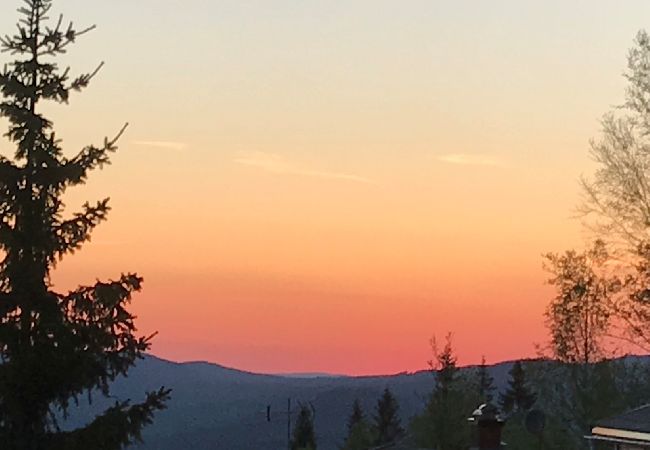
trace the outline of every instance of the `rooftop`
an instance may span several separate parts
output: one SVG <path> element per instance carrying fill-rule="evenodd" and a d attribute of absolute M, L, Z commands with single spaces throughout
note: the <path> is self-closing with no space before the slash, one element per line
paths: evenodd
<path fill-rule="evenodd" d="M 650 405 L 645 405 L 621 414 L 604 419 L 596 423 L 596 427 L 601 428 L 624 430 L 628 431 L 646 433 L 650 433 Z"/>
<path fill-rule="evenodd" d="M 598 421 L 592 430 L 592 434 L 586 438 L 596 440 L 639 445 L 645 447 L 650 445 L 650 405 L 646 405 L 627 412 Z"/>

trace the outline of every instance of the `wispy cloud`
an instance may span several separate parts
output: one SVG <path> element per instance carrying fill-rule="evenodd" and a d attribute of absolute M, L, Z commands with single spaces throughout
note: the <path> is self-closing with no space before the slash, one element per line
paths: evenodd
<path fill-rule="evenodd" d="M 252 152 L 233 159 L 234 163 L 258 168 L 265 171 L 279 174 L 283 174 L 303 176 L 318 178 L 342 180 L 363 183 L 373 183 L 373 181 L 365 177 L 353 174 L 347 173 L 316 170 L 294 162 L 289 161 L 280 155 L 262 152 Z"/>
<path fill-rule="evenodd" d="M 497 157 L 487 155 L 467 154 L 448 154 L 444 155 L 440 155 L 436 157 L 437 160 L 442 162 L 459 165 L 479 166 L 500 167 L 506 167 L 509 165 L 504 161 Z"/>
<path fill-rule="evenodd" d="M 186 143 L 173 141 L 161 141 L 138 140 L 130 142 L 137 146 L 153 148 L 178 151 L 186 149 L 188 147 Z"/>

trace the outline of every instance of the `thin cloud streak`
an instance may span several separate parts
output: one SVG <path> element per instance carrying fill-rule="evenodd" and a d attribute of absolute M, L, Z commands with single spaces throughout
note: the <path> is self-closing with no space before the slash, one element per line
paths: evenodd
<path fill-rule="evenodd" d="M 188 147 L 186 143 L 181 142 L 169 141 L 153 141 L 140 140 L 130 142 L 134 145 L 144 147 L 172 150 L 180 151 L 185 149 Z"/>
<path fill-rule="evenodd" d="M 485 155 L 465 154 L 448 154 L 442 155 L 436 157 L 437 160 L 442 162 L 459 165 L 476 166 L 499 167 L 508 167 L 507 163 L 500 159 L 495 157 Z"/>
<path fill-rule="evenodd" d="M 234 163 L 258 168 L 265 171 L 278 174 L 296 175 L 316 178 L 340 180 L 370 184 L 374 182 L 366 177 L 353 174 L 334 172 L 314 170 L 286 160 L 280 155 L 262 152 L 252 152 L 243 156 L 233 159 Z"/>

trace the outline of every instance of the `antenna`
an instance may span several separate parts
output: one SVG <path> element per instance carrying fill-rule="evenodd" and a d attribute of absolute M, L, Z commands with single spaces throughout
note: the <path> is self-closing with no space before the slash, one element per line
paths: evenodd
<path fill-rule="evenodd" d="M 288 398 L 287 407 L 287 432 L 288 450 L 291 450 L 291 402 L 291 398 Z"/>

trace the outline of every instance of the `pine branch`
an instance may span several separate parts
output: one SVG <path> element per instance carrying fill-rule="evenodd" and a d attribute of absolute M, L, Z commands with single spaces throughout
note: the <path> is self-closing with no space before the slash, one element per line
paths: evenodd
<path fill-rule="evenodd" d="M 122 128 L 116 136 L 111 140 L 105 138 L 103 147 L 97 147 L 92 145 L 85 148 L 75 157 L 64 164 L 64 168 L 65 174 L 63 175 L 68 185 L 76 185 L 84 182 L 87 178 L 88 172 L 98 167 L 101 168 L 106 164 L 110 164 L 110 160 L 108 154 L 117 151 L 116 143 L 123 134 L 128 126 L 128 122 Z"/>
<path fill-rule="evenodd" d="M 67 253 L 71 253 L 80 248 L 83 243 L 89 240 L 91 231 L 101 222 L 105 220 L 110 209 L 108 205 L 109 198 L 98 202 L 94 207 L 87 203 L 83 205 L 83 212 L 75 214 L 73 218 L 62 222 L 57 226 L 53 230 L 57 238 L 58 245 L 57 250 L 60 257 Z"/>
<path fill-rule="evenodd" d="M 166 403 L 170 398 L 171 390 L 163 387 L 156 391 L 147 393 L 144 403 L 131 406 L 128 401 L 119 402 L 99 416 L 91 423 L 85 427 L 71 432 L 51 434 L 48 448 L 55 450 L 86 450 L 91 448 L 97 450 L 116 450 L 138 442 L 142 442 L 141 433 L 144 426 L 152 423 L 155 412 L 166 409 Z"/>
<path fill-rule="evenodd" d="M 85 74 L 80 75 L 73 81 L 67 89 L 70 90 L 80 91 L 82 89 L 88 86 L 90 82 L 97 74 L 101 70 L 106 63 L 102 61 L 93 72 Z"/>
<path fill-rule="evenodd" d="M 150 344 L 148 338 L 135 336 L 136 329 L 134 323 L 135 316 L 127 311 L 126 307 L 133 293 L 140 290 L 143 279 L 134 274 L 125 274 L 118 281 L 98 282 L 93 286 L 81 287 L 60 298 L 61 310 L 65 312 L 66 341 L 70 351 L 78 356 L 86 355 L 89 359 L 85 362 L 78 360 L 80 366 L 94 369 L 81 375 L 88 381 L 81 388 L 98 387 L 106 387 L 106 381 L 112 381 L 117 375 L 124 375 L 130 366 L 148 349 Z M 79 372 L 83 372 L 80 367 Z"/>

